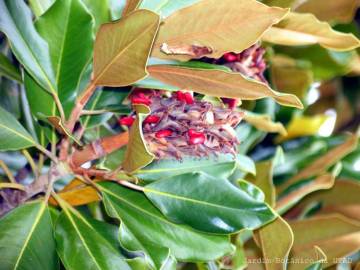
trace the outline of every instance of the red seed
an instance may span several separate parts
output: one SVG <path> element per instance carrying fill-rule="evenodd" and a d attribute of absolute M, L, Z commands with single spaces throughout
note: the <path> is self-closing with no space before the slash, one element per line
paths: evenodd
<path fill-rule="evenodd" d="M 163 130 L 161 130 L 155 133 L 155 137 L 158 138 L 162 138 L 167 137 L 172 135 L 172 131 L 167 129 Z"/>
<path fill-rule="evenodd" d="M 161 118 L 155 115 L 149 115 L 144 121 L 144 123 L 150 123 L 148 124 L 158 123 L 160 119 Z"/>
<path fill-rule="evenodd" d="M 119 124 L 122 125 L 126 126 L 130 126 L 134 123 L 135 119 L 133 117 L 127 116 L 125 117 L 124 117 L 118 120 Z"/>
<path fill-rule="evenodd" d="M 194 99 L 191 93 L 186 92 L 184 95 L 185 97 L 185 102 L 188 104 L 192 104 L 194 103 Z"/>
<path fill-rule="evenodd" d="M 228 105 L 229 108 L 232 109 L 233 109 L 238 106 L 239 102 L 238 99 L 226 98 L 222 98 L 223 102 Z"/>
<path fill-rule="evenodd" d="M 149 105 L 151 104 L 151 100 L 145 96 L 144 97 L 140 97 L 140 96 L 138 97 L 132 97 L 131 100 L 132 104 L 138 104 Z"/>
<path fill-rule="evenodd" d="M 189 143 L 192 145 L 199 144 L 203 144 L 205 141 L 205 135 L 203 133 L 199 133 L 197 134 L 195 136 L 195 134 L 189 137 Z"/>
<path fill-rule="evenodd" d="M 228 62 L 234 62 L 238 60 L 238 56 L 236 54 L 232 53 L 225 53 L 223 56 L 224 60 Z"/>
<path fill-rule="evenodd" d="M 176 96 L 177 100 L 182 101 L 186 102 L 184 101 L 186 101 L 185 95 L 186 94 L 181 91 L 177 91 L 176 94 Z"/>

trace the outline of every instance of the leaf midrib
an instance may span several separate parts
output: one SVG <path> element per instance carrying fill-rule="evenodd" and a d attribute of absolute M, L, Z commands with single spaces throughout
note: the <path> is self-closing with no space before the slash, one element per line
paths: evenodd
<path fill-rule="evenodd" d="M 33 145 L 35 145 L 36 144 L 34 140 L 33 141 L 31 137 L 28 137 L 22 134 L 17 131 L 6 126 L 0 123 L 0 127 L 1 127 L 8 130 L 12 133 L 13 133 L 29 142 Z"/>
<path fill-rule="evenodd" d="M 36 227 L 40 221 L 43 214 L 45 212 L 46 206 L 45 202 L 40 203 L 42 204 L 41 208 L 39 209 L 39 213 L 38 213 L 32 226 L 29 232 L 29 234 L 24 243 L 22 247 L 16 262 L 14 266 L 14 270 L 17 269 L 22 258 L 26 248 L 34 232 Z"/>
<path fill-rule="evenodd" d="M 140 34 L 123 48 L 108 64 L 106 64 L 102 71 L 94 78 L 94 84 L 97 85 L 97 82 L 108 70 L 117 60 L 120 56 L 122 56 L 125 51 L 129 48 L 136 42 L 152 28 L 156 25 L 158 24 L 158 19 L 156 22 L 151 24 L 146 29 L 145 28 L 141 34 Z M 143 71 L 146 73 L 146 70 Z"/>

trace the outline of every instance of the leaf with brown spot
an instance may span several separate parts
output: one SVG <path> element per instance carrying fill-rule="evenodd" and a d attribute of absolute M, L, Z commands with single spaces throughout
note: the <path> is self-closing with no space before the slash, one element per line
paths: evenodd
<path fill-rule="evenodd" d="M 185 8 L 179 10 L 166 18 L 160 27 L 159 32 L 154 45 L 152 56 L 163 58 L 167 58 L 176 59 L 184 61 L 191 59 L 193 57 L 186 55 L 168 55 L 160 51 L 161 44 L 165 43 L 169 46 L 184 46 L 186 47 L 194 45 L 212 48 L 213 52 L 207 57 L 217 58 L 221 57 L 224 53 L 232 51 L 238 53 L 256 43 L 267 29 L 281 20 L 287 14 L 288 10 L 275 7 L 269 7 L 263 4 L 253 0 L 224 0 L 220 1 L 216 0 L 204 0 Z"/>
<path fill-rule="evenodd" d="M 46 118 L 47 120 L 61 135 L 65 135 L 70 138 L 77 144 L 80 146 L 84 145 L 74 136 L 70 133 L 70 132 L 62 122 L 59 116 L 47 116 Z"/>
<path fill-rule="evenodd" d="M 239 98 L 245 100 L 255 100 L 267 97 L 271 97 L 281 105 L 299 108 L 303 108 L 301 101 L 295 96 L 290 94 L 280 93 L 273 90 L 266 84 L 255 80 L 244 77 L 242 74 L 238 73 L 229 72 L 221 70 L 210 70 L 184 67 L 172 65 L 155 65 L 147 67 L 147 69 L 151 76 L 163 82 L 184 89 L 189 89 L 205 95 L 218 97 Z"/>
<path fill-rule="evenodd" d="M 337 51 L 347 51 L 360 47 L 360 41 L 352 34 L 347 34 L 336 31 L 331 28 L 328 23 L 319 21 L 313 14 L 304 14 L 291 12 L 278 24 L 272 27 L 263 35 L 262 39 L 268 42 L 281 45 L 295 46 L 304 45 L 319 44 L 325 48 Z"/>
<path fill-rule="evenodd" d="M 115 22 L 104 24 L 101 26 L 96 37 L 94 52 L 94 73 L 93 84 L 99 86 L 127 86 L 143 78 L 147 75 L 145 68 L 150 51 L 156 34 L 158 29 L 159 21 L 159 16 L 151 11 L 145 10 L 136 10 L 120 20 Z"/>

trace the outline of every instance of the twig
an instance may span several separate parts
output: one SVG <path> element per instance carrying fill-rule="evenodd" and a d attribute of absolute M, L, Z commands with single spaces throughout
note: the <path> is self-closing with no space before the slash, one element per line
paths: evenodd
<path fill-rule="evenodd" d="M 35 147 L 43 153 L 48 157 L 55 163 L 58 163 L 58 160 L 56 156 L 45 148 L 39 144 L 35 144 Z"/>
<path fill-rule="evenodd" d="M 22 151 L 23 155 L 24 155 L 28 162 L 34 174 L 36 180 L 38 178 L 39 174 L 39 172 L 34 160 L 26 149 L 25 149 L 23 150 Z"/>
<path fill-rule="evenodd" d="M 25 186 L 22 185 L 17 183 L 0 183 L 0 189 L 7 188 L 13 189 L 17 189 L 23 191 L 25 191 L 25 189 L 26 191 Z"/>
<path fill-rule="evenodd" d="M 93 160 L 98 159 L 119 149 L 128 143 L 129 137 L 128 131 L 122 133 L 111 136 L 102 138 L 91 143 L 85 146 L 84 146 L 82 150 L 75 150 L 71 157 L 71 165 L 76 168 L 89 161 Z"/>
<path fill-rule="evenodd" d="M 2 168 L 10 182 L 13 183 L 17 183 L 14 176 L 6 164 L 1 160 L 0 161 L 0 167 Z"/>
<path fill-rule="evenodd" d="M 103 110 L 82 110 L 81 115 L 95 115 L 102 114 L 110 112 L 109 111 L 105 109 L 101 109 Z"/>

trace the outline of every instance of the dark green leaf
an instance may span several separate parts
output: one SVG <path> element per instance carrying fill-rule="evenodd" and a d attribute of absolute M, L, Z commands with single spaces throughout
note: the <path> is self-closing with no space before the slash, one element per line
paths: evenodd
<path fill-rule="evenodd" d="M 36 21 L 36 26 L 41 36 L 49 43 L 50 54 L 55 74 L 55 81 L 59 98 L 67 114 L 73 106 L 80 78 L 84 70 L 90 61 L 92 55 L 93 39 L 92 31 L 93 25 L 93 21 L 91 16 L 80 0 L 65 0 L 61 1 L 56 1 L 54 5 Z"/>
<path fill-rule="evenodd" d="M 0 270 L 7 270 L 12 269 L 31 270 L 37 269 L 46 270 L 53 270 L 59 268 L 58 262 L 58 258 L 56 253 L 50 214 L 45 202 L 33 202 L 21 206 L 13 210 L 0 220 L 0 247 L 1 259 Z"/>
<path fill-rule="evenodd" d="M 16 150 L 30 147 L 35 145 L 36 143 L 32 137 L 16 119 L 16 118 L 4 109 L 0 107 L 0 151 L 9 150 Z"/>
<path fill-rule="evenodd" d="M 174 222 L 187 224 L 196 229 L 208 232 L 226 234 L 233 233 L 243 229 L 255 229 L 275 219 L 276 215 L 270 207 L 263 201 L 264 197 L 260 200 L 251 196 L 254 186 L 250 184 L 242 185 L 240 189 L 223 179 L 218 179 L 203 173 L 188 173 L 152 183 L 146 186 L 144 191 L 147 196 L 168 218 Z"/>
<path fill-rule="evenodd" d="M 1 12 L 0 23 L 0 31 L 4 32 L 8 38 L 13 52 L 19 61 L 23 64 L 25 68 L 31 75 L 43 88 L 52 93 L 56 93 L 55 76 L 52 67 L 47 43 L 42 39 L 33 26 L 31 13 L 29 9 L 26 5 L 23 0 L 0 0 L 0 7 Z"/>
<path fill-rule="evenodd" d="M 99 183 L 102 192 L 106 209 L 110 216 L 120 219 L 122 223 L 120 230 L 120 240 L 123 246 L 132 251 L 140 249 L 144 251 L 147 255 L 147 260 L 154 266 L 159 266 L 169 260 L 169 251 L 178 259 L 184 261 L 207 261 L 221 257 L 233 250 L 228 237 L 224 236 L 206 234 L 194 231 L 190 227 L 173 223 L 167 220 L 149 201 L 142 193 L 125 188 L 115 183 L 105 182 Z"/>
<path fill-rule="evenodd" d="M 15 67 L 6 56 L 1 53 L 0 54 L 0 76 L 4 76 L 12 80 L 17 80 L 15 81 L 21 82 L 22 80 L 21 75 L 18 69 L 18 68 Z"/>
<path fill-rule="evenodd" d="M 55 237 L 57 244 L 57 249 L 62 261 L 67 269 L 83 269 L 116 270 L 130 270 L 130 268 L 122 257 L 119 250 L 117 250 L 115 246 L 109 242 L 107 237 L 97 231 L 95 226 L 91 224 L 89 220 L 84 218 L 79 212 L 67 205 L 62 205 L 63 211 L 58 218 L 56 226 Z"/>

